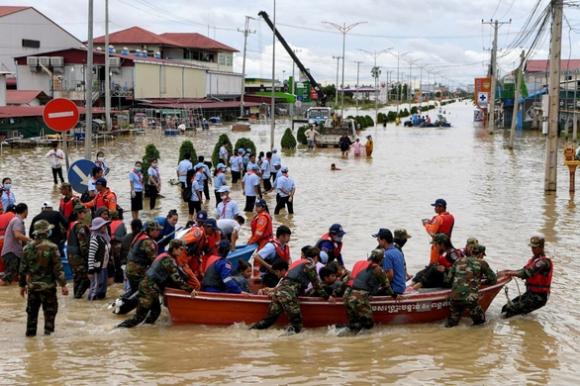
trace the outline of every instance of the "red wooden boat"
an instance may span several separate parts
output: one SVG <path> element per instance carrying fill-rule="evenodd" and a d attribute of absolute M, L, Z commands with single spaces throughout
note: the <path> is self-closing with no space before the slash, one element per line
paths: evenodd
<path fill-rule="evenodd" d="M 186 324 L 227 325 L 240 322 L 251 324 L 260 320 L 265 316 L 270 299 L 265 296 L 257 295 L 230 294 L 201 292 L 194 298 L 184 291 L 172 289 L 166 289 L 165 294 L 165 301 L 174 324 Z M 382 324 L 394 324 L 425 323 L 441 321 L 447 318 L 449 311 L 448 297 L 450 293 L 449 289 L 433 291 L 413 293 L 401 296 L 399 300 L 394 300 L 389 297 L 374 297 L 371 301 L 375 323 Z M 341 298 L 334 303 L 325 302 L 322 298 L 308 297 L 301 297 L 300 302 L 304 325 L 308 327 L 318 327 L 346 323 L 346 312 Z M 484 310 L 488 308 L 497 294 L 512 279 L 504 276 L 499 278 L 496 284 L 488 286 L 483 286 L 480 290 L 480 304 Z M 282 316 L 277 324 L 286 324 L 287 320 Z"/>

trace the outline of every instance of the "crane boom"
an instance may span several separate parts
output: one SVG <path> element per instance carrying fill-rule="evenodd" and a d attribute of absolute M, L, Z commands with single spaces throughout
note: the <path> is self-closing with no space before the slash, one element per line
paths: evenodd
<path fill-rule="evenodd" d="M 257 14 L 263 18 L 266 23 L 275 34 L 278 40 L 283 46 L 292 59 L 296 64 L 301 72 L 306 75 L 309 80 L 311 85 L 314 89 L 318 96 L 319 101 L 322 106 L 325 106 L 327 98 L 320 85 L 305 67 L 295 54 L 284 38 L 274 26 L 268 15 L 265 11 L 261 11 Z"/>

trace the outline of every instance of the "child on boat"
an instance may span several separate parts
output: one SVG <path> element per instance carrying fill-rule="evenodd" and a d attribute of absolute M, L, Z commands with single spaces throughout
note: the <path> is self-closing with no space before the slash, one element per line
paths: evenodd
<path fill-rule="evenodd" d="M 252 268 L 250 264 L 245 261 L 240 259 L 238 262 L 237 274 L 232 277 L 236 281 L 243 292 L 250 292 L 248 280 L 252 277 Z"/>

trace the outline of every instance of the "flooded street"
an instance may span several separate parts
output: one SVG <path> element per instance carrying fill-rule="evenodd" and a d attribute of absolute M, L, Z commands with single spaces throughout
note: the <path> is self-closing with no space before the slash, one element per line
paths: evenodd
<path fill-rule="evenodd" d="M 249 332 L 244 324 L 227 327 L 171 326 L 165 309 L 156 326 L 143 326 L 129 330 L 113 329 L 122 319 L 107 310 L 107 302 L 92 302 L 60 297 L 56 331 L 51 337 L 25 338 L 25 304 L 16 286 L 0 288 L 0 347 L 0 384 L 201 384 L 213 382 L 223 384 L 307 384 L 311 385 L 367 382 L 377 384 L 576 384 L 579 371 L 580 296 L 577 292 L 580 279 L 580 244 L 578 199 L 568 194 L 568 171 L 560 164 L 558 171 L 558 193 L 544 196 L 544 137 L 536 132 L 518 136 L 514 152 L 507 151 L 502 134 L 493 135 L 472 126 L 472 105 L 458 103 L 444 107 L 453 128 L 378 127 L 362 132 L 361 138 L 370 133 L 376 141 L 373 159 L 342 159 L 338 149 L 324 149 L 309 153 L 302 149 L 281 156 L 297 186 L 293 217 L 284 212 L 274 218 L 274 224 L 287 224 L 292 230 L 293 257 L 297 259 L 301 246 L 314 243 L 332 223 L 340 222 L 346 231 L 343 252 L 347 266 L 366 257 L 376 242 L 370 235 L 380 227 L 405 227 L 412 236 L 404 248 L 409 272 L 416 272 L 428 262 L 429 240 L 420 219 L 433 216 L 432 201 L 444 197 L 456 219 L 453 237 L 456 246 L 462 246 L 468 237 L 476 237 L 487 246 L 487 259 L 494 270 L 521 268 L 531 255 L 527 242 L 531 233 L 539 231 L 546 235 L 546 251 L 555 261 L 553 292 L 547 306 L 529 315 L 502 321 L 498 315 L 506 297 L 501 291 L 487 313 L 488 321 L 483 327 L 471 328 L 465 319 L 458 328 L 445 329 L 442 324 L 378 327 L 365 336 L 337 338 L 333 328 L 309 329 L 297 336 L 279 337 L 281 330 Z M 106 144 L 104 150 L 112 173 L 107 177 L 123 208 L 129 209 L 129 184 L 126 176 L 134 162 L 143 156 L 145 145 L 155 143 L 161 154 L 160 166 L 163 185 L 160 211 L 141 213 L 144 220 L 176 208 L 180 213 L 180 226 L 185 224 L 188 208 L 168 178 L 175 178 L 178 149 L 184 137 L 164 137 L 153 131 L 145 136 L 127 137 Z M 45 200 L 58 201 L 44 147 L 32 150 L 4 149 L 0 162 L 0 177 L 11 176 L 17 201 L 28 203 L 30 210 L 27 226 Z M 219 135 L 227 131 L 232 142 L 247 133 L 231 133 L 224 127 L 191 136 L 198 155 L 209 156 Z M 269 146 L 269 125 L 253 125 L 249 136 L 261 151 Z M 71 162 L 82 156 L 81 148 L 70 150 Z M 244 198 L 238 185 L 232 194 L 241 205 Z M 108 301 L 122 291 L 118 285 L 111 288 Z M 514 281 L 509 286 L 511 298 L 519 293 Z M 272 211 L 275 204 L 274 194 L 266 197 Z M 242 240 L 249 238 L 249 223 L 245 224 Z M 278 125 L 276 144 L 286 125 Z M 330 172 L 330 164 L 335 163 L 342 171 Z M 208 210 L 213 214 L 213 195 Z"/>

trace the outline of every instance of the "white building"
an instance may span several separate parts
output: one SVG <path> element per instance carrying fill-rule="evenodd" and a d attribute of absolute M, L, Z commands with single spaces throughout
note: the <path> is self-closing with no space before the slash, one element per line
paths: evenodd
<path fill-rule="evenodd" d="M 15 72 L 16 68 L 14 62 L 14 58 L 19 56 L 32 55 L 42 52 L 51 51 L 68 48 L 79 47 L 83 45 L 81 41 L 76 38 L 44 15 L 32 7 L 14 6 L 0 6 L 0 35 L 2 43 L 0 45 L 0 71 L 6 71 Z"/>

